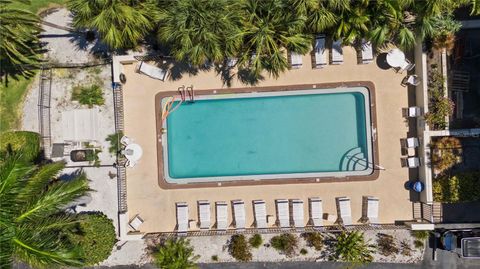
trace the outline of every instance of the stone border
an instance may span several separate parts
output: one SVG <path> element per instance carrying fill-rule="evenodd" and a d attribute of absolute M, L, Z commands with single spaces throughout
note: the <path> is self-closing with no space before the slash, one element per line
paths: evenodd
<path fill-rule="evenodd" d="M 182 189 L 191 188 L 214 187 L 236 186 L 259 185 L 289 184 L 304 183 L 319 183 L 338 182 L 361 181 L 376 180 L 379 176 L 379 169 L 374 169 L 372 174 L 364 176 L 348 176 L 339 178 L 333 177 L 323 177 L 317 182 L 318 177 L 308 178 L 272 179 L 256 180 L 221 181 L 199 183 L 177 184 L 169 183 L 164 179 L 163 154 L 162 142 L 157 139 L 157 155 L 158 183 L 161 189 Z M 368 89 L 370 93 L 370 111 L 370 117 L 373 130 L 377 130 L 375 85 L 369 81 L 355 81 L 351 82 L 331 83 L 306 84 L 282 86 L 256 87 L 240 88 L 229 89 L 229 88 L 222 89 L 202 90 L 195 91 L 197 95 L 214 94 L 225 94 L 258 92 L 304 90 L 311 89 L 328 89 L 344 87 L 364 87 Z M 155 95 L 155 104 L 156 122 L 157 138 L 161 137 L 162 122 L 161 121 L 161 100 L 166 97 L 179 95 L 177 91 L 169 91 L 167 92 L 160 92 Z M 378 165 L 379 156 L 378 147 L 378 138 L 374 135 L 375 131 L 372 132 L 372 145 L 373 163 L 374 167 Z"/>

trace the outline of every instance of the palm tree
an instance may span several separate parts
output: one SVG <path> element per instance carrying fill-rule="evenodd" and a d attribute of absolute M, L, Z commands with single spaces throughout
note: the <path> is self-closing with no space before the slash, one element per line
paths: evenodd
<path fill-rule="evenodd" d="M 288 68 L 288 62 L 286 56 L 286 50 L 293 52 L 304 54 L 310 49 L 311 37 L 303 31 L 305 27 L 306 18 L 304 15 L 292 13 L 288 1 L 276 0 L 263 1 L 245 0 L 242 8 L 245 12 L 243 23 L 243 43 L 240 55 L 239 66 L 243 68 L 248 68 L 253 76 L 258 77 L 263 70 L 276 77 Z"/>
<path fill-rule="evenodd" d="M 187 61 L 193 65 L 198 65 L 203 64 L 207 61 L 211 61 L 215 63 L 220 63 L 227 57 L 232 57 L 238 49 L 241 43 L 240 30 L 239 26 L 240 20 L 239 6 L 236 0 L 209 0 L 201 1 L 179 0 L 164 0 L 159 2 L 161 7 L 159 14 L 160 22 L 158 32 L 158 37 L 159 41 L 168 45 L 171 49 L 171 53 L 178 61 Z"/>
<path fill-rule="evenodd" d="M 153 28 L 157 20 L 157 14 L 156 12 L 157 6 L 154 0 L 68 0 L 68 7 L 74 16 L 73 19 L 73 25 L 77 28 L 85 28 L 97 30 L 103 42 L 113 49 L 126 49 L 135 48 L 139 43 Z"/>
<path fill-rule="evenodd" d="M 159 247 L 157 252 L 154 255 L 155 263 L 159 268 L 166 269 L 192 269 L 197 268 L 195 262 L 199 257 L 198 255 L 194 255 L 193 249 L 190 245 L 188 240 L 182 238 L 177 240 L 173 239 L 168 239 L 163 245 Z"/>
<path fill-rule="evenodd" d="M 339 261 L 348 262 L 355 264 L 363 264 L 371 262 L 373 259 L 372 255 L 373 251 L 371 246 L 366 243 L 362 233 L 357 231 L 352 232 L 343 232 L 337 237 L 337 241 L 335 247 L 334 259 Z"/>
<path fill-rule="evenodd" d="M 41 166 L 36 166 L 28 163 L 21 158 L 23 152 L 9 153 L 0 165 L 0 255 L 0 268 L 10 268 L 14 260 L 21 261 L 33 267 L 38 268 L 50 267 L 56 265 L 81 266 L 82 262 L 75 246 L 65 239 L 63 229 L 76 223 L 75 216 L 64 213 L 63 208 L 77 198 L 85 194 L 89 189 L 85 175 L 80 175 L 73 179 L 66 181 L 55 178 L 64 167 L 64 163 L 54 163 Z"/>
<path fill-rule="evenodd" d="M 330 29 L 331 34 L 333 39 L 336 40 L 341 39 L 343 44 L 349 45 L 354 43 L 357 40 L 366 36 L 366 35 L 370 29 L 370 15 L 367 13 L 369 1 L 366 0 L 353 1 L 350 5 L 340 5 L 332 9 L 334 13 L 337 17 L 334 24 Z"/>
<path fill-rule="evenodd" d="M 29 3 L 29 1 L 11 0 L 0 0 L 1 11 L 0 16 L 0 76 L 5 76 L 5 83 L 8 83 L 8 75 L 17 73 L 23 76 L 28 76 L 33 75 L 32 68 L 38 66 L 40 61 L 39 50 L 40 47 L 37 35 L 40 30 L 38 17 L 29 11 L 14 7 L 19 3 Z"/>

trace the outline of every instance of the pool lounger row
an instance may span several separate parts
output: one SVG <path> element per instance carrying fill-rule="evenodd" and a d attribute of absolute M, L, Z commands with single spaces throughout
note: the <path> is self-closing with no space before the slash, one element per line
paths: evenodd
<path fill-rule="evenodd" d="M 299 231 L 303 230 L 305 226 L 304 219 L 304 204 L 303 200 L 297 199 L 275 199 L 277 218 L 276 225 L 281 228 L 286 229 L 294 228 Z M 379 199 L 371 196 L 364 196 L 361 222 L 366 223 L 374 224 L 378 223 L 378 215 Z M 309 205 L 309 225 L 318 228 L 323 226 L 323 215 L 322 200 L 316 196 L 308 199 Z M 338 215 L 337 223 L 347 226 L 352 224 L 352 216 L 351 211 L 350 198 L 346 197 L 337 197 L 336 200 Z M 232 200 L 231 204 L 233 212 L 233 226 L 238 231 L 244 231 L 246 228 L 245 205 L 244 200 Z M 265 229 L 269 227 L 269 223 L 266 208 L 266 204 L 264 200 L 252 200 L 253 206 L 255 226 L 258 229 Z M 205 200 L 200 200 L 198 203 L 198 226 L 200 230 L 207 230 L 211 229 L 211 211 L 210 202 Z M 187 203 L 183 202 L 176 203 L 177 217 L 177 233 L 185 236 L 189 228 L 188 209 Z M 228 227 L 228 202 L 220 201 L 215 203 L 216 219 L 215 230 L 222 231 L 226 231 Z"/>

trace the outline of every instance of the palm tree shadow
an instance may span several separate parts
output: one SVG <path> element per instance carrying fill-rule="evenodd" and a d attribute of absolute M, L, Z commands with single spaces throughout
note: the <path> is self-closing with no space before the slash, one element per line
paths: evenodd
<path fill-rule="evenodd" d="M 251 86 L 255 86 L 259 83 L 265 79 L 265 77 L 261 75 L 255 75 L 250 69 L 246 68 L 240 68 L 237 74 L 239 80 L 244 84 Z"/>
<path fill-rule="evenodd" d="M 386 60 L 387 53 L 381 53 L 377 55 L 376 59 L 376 63 L 378 67 L 384 70 L 386 70 L 391 69 L 391 68 L 390 64 L 389 66 Z"/>
<path fill-rule="evenodd" d="M 175 81 L 183 78 L 185 74 L 192 75 L 194 76 L 198 74 L 199 70 L 199 68 L 185 62 L 179 62 L 172 59 L 166 59 L 161 62 L 159 66 L 159 67 L 168 69 L 169 71 L 169 80 Z"/>
<path fill-rule="evenodd" d="M 104 57 L 108 56 L 109 49 L 107 45 L 101 42 L 97 32 L 93 32 L 94 36 L 93 40 L 88 36 L 93 33 L 86 31 L 79 31 L 81 32 L 72 33 L 69 41 L 75 45 L 79 50 L 87 51 L 93 55 L 96 56 Z"/>
<path fill-rule="evenodd" d="M 233 72 L 232 72 L 234 67 L 229 67 L 224 61 L 223 65 L 215 65 L 215 72 L 219 75 L 220 75 L 222 81 L 225 86 L 230 87 L 231 87 L 232 82 L 234 77 L 235 77 L 235 73 Z"/>

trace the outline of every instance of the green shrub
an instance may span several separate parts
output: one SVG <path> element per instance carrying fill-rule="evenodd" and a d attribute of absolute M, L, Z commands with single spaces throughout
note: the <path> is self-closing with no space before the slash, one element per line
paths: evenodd
<path fill-rule="evenodd" d="M 424 241 L 420 240 L 416 240 L 418 239 L 414 240 L 414 246 L 419 249 L 425 248 L 424 247 Z"/>
<path fill-rule="evenodd" d="M 211 257 L 212 261 L 218 262 L 217 261 L 219 260 L 218 255 L 212 255 Z"/>
<path fill-rule="evenodd" d="M 434 179 L 433 182 L 433 196 L 435 201 L 440 202 L 463 202 L 480 201 L 480 172 L 467 172 L 465 173 L 460 173 L 452 176 L 448 175 L 444 175 Z"/>
<path fill-rule="evenodd" d="M 303 248 L 300 250 L 300 254 L 303 255 L 309 254 L 308 253 L 307 249 Z"/>
<path fill-rule="evenodd" d="M 373 259 L 372 253 L 373 253 L 372 247 L 366 242 L 364 238 L 363 233 L 356 231 L 352 232 L 343 232 L 337 236 L 335 245 L 334 260 L 339 261 L 347 262 L 355 264 L 363 264 L 370 263 Z"/>
<path fill-rule="evenodd" d="M 429 112 L 425 114 L 425 119 L 432 129 L 442 129 L 446 128 L 447 123 L 445 118 L 453 114 L 454 105 L 452 101 L 444 96 L 444 79 L 442 73 L 438 69 L 438 67 L 432 67 L 430 74 L 429 72 L 428 82 Z"/>
<path fill-rule="evenodd" d="M 103 214 L 100 213 L 79 214 L 79 223 L 75 230 L 68 234 L 69 239 L 76 245 L 78 246 L 86 265 L 94 265 L 108 258 L 116 241 L 116 235 L 113 221 Z"/>
<path fill-rule="evenodd" d="M 317 232 L 310 232 L 302 234 L 303 237 L 306 241 L 308 246 L 313 248 L 318 251 L 322 250 L 324 244 L 323 243 L 323 238 L 321 234 Z"/>
<path fill-rule="evenodd" d="M 439 173 L 443 173 L 444 171 L 449 169 L 459 162 L 460 158 L 462 154 L 462 147 L 461 142 L 458 138 L 454 137 L 443 137 L 433 141 L 432 146 L 432 164 L 435 170 Z"/>
<path fill-rule="evenodd" d="M 378 251 L 381 255 L 388 256 L 392 255 L 393 254 L 398 254 L 400 251 L 396 244 L 392 235 L 389 235 L 380 233 L 378 234 L 377 235 L 377 245 Z"/>
<path fill-rule="evenodd" d="M 22 159 L 26 161 L 33 161 L 39 157 L 40 151 L 40 135 L 37 133 L 25 131 L 16 131 L 12 132 L 6 132 L 0 134 L 0 160 L 3 160 L 8 151 L 18 152 L 22 148 Z"/>
<path fill-rule="evenodd" d="M 112 154 L 117 154 L 120 150 L 120 140 L 123 136 L 123 132 L 121 131 L 107 136 L 106 141 L 109 141 L 110 143 L 109 152 Z"/>
<path fill-rule="evenodd" d="M 78 85 L 74 87 L 73 88 L 72 96 L 72 100 L 77 101 L 82 105 L 86 105 L 90 108 L 91 108 L 95 105 L 99 106 L 104 105 L 105 101 L 103 96 L 103 92 L 101 87 L 95 84 L 88 86 L 80 86 Z"/>
<path fill-rule="evenodd" d="M 298 239 L 296 235 L 287 233 L 285 233 L 280 235 L 272 237 L 270 241 L 271 246 L 288 257 L 290 257 L 294 256 L 298 246 Z"/>
<path fill-rule="evenodd" d="M 252 258 L 252 254 L 250 250 L 250 246 L 247 241 L 244 235 L 240 234 L 241 235 L 233 235 L 230 240 L 228 247 L 229 252 L 232 257 L 239 261 L 247 262 L 251 260 Z"/>
<path fill-rule="evenodd" d="M 414 238 L 418 240 L 422 240 L 423 241 L 429 238 L 430 234 L 430 232 L 425 230 L 414 230 L 410 232 Z"/>
<path fill-rule="evenodd" d="M 194 249 L 190 245 L 190 241 L 183 238 L 178 239 L 169 239 L 163 244 L 159 245 L 153 254 L 155 264 L 158 268 L 165 269 L 190 269 L 197 268 L 195 262 L 199 257 L 198 255 L 194 255 Z"/>
<path fill-rule="evenodd" d="M 260 234 L 256 234 L 254 235 L 249 239 L 249 243 L 252 247 L 257 248 L 258 248 L 262 245 L 263 241 L 262 236 Z"/>

